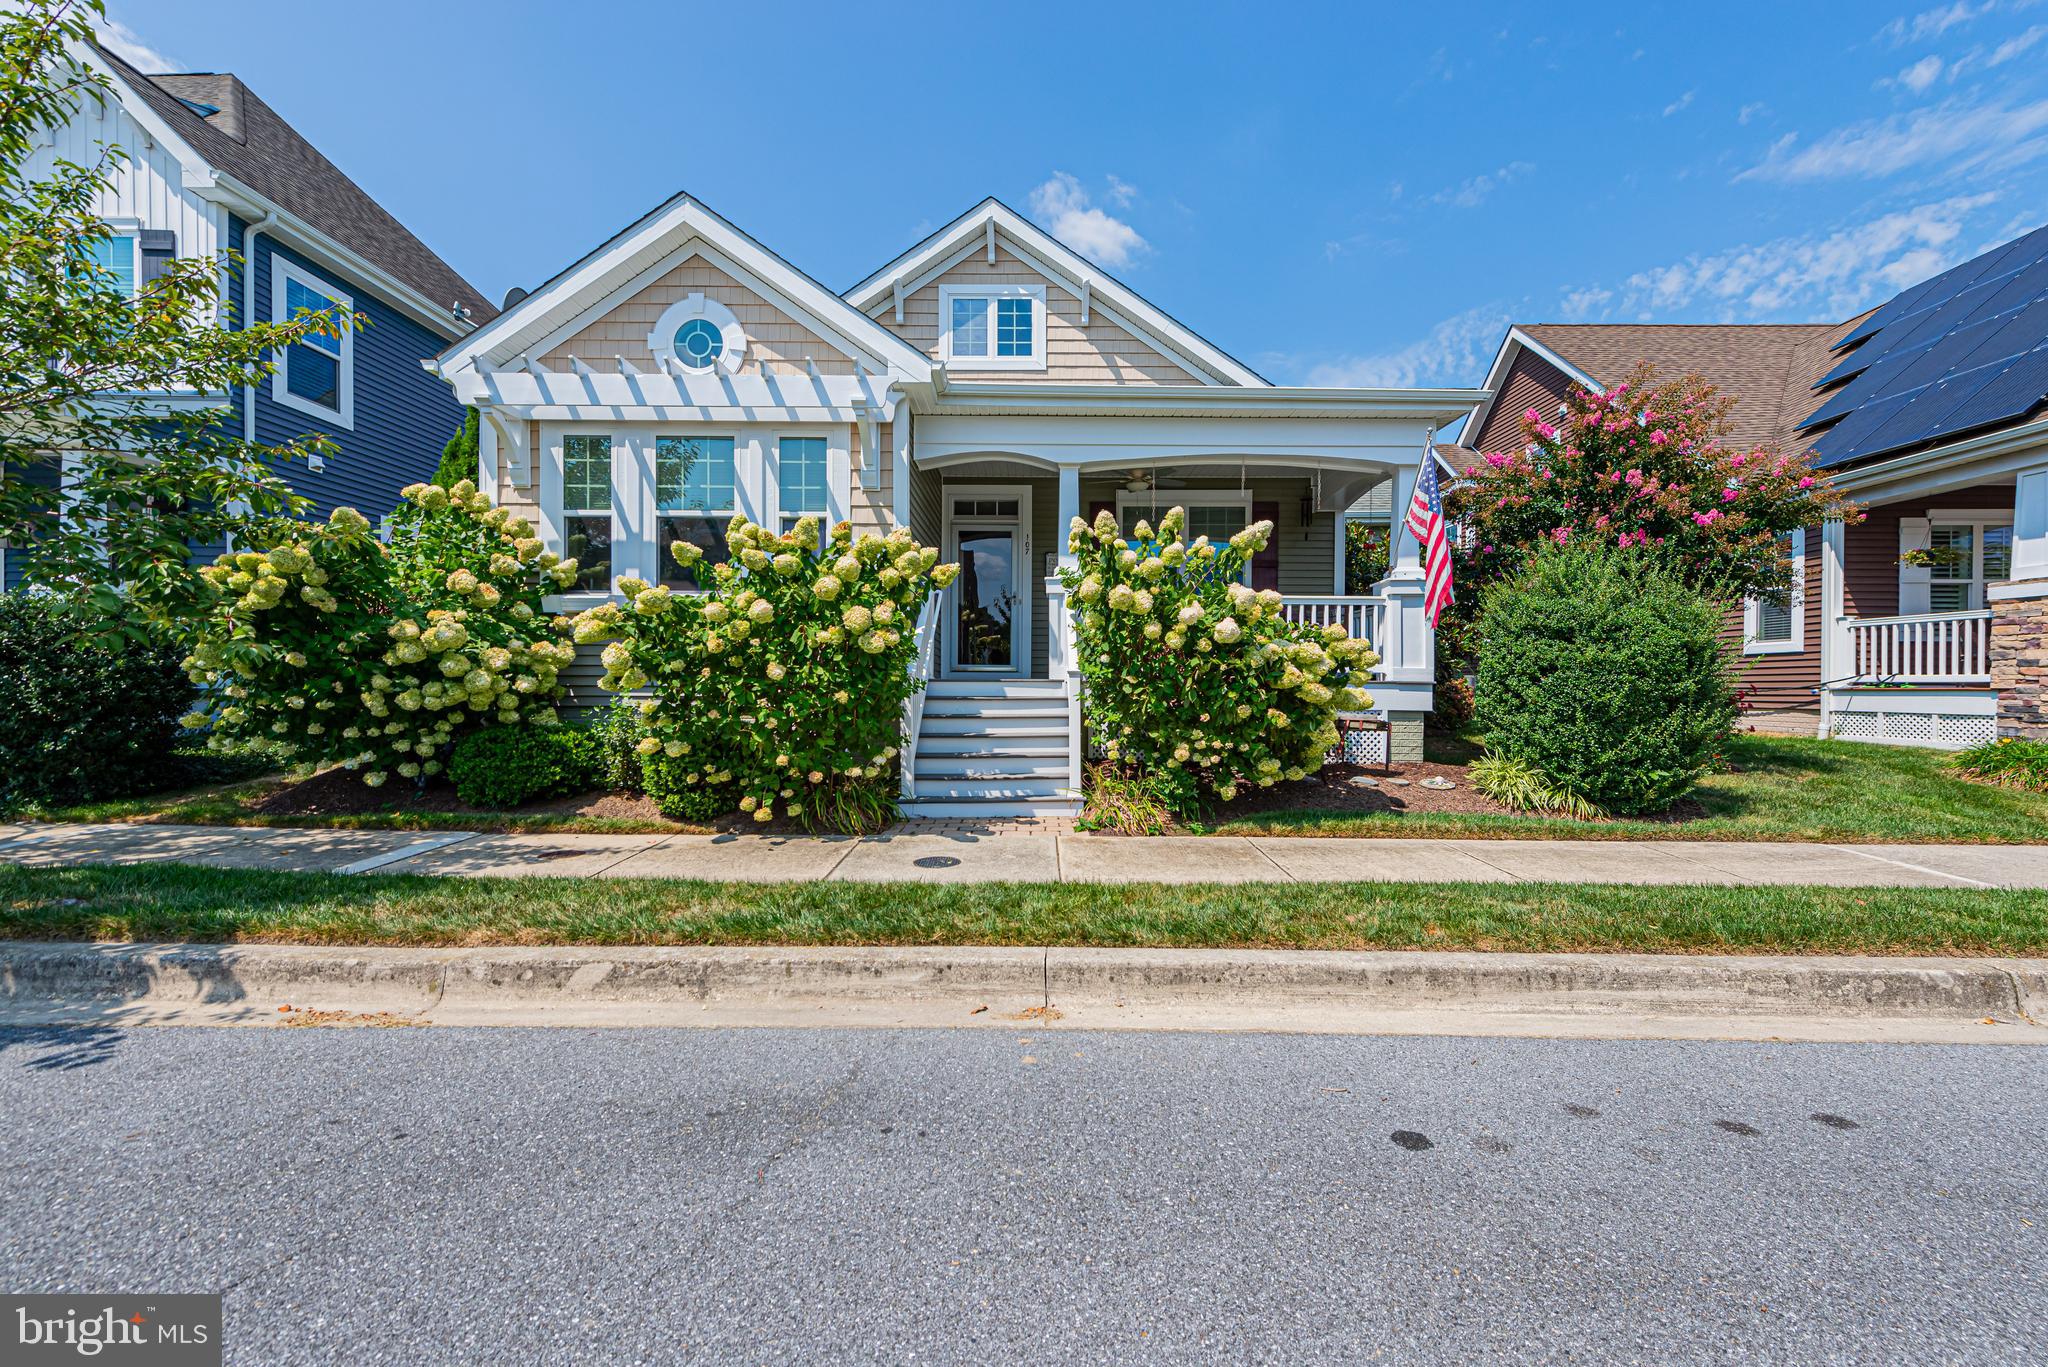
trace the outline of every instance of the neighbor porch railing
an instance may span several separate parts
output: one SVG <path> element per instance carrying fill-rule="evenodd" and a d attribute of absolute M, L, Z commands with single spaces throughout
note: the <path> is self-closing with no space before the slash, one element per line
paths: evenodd
<path fill-rule="evenodd" d="M 916 622 L 913 637 L 914 649 L 908 671 L 916 688 L 903 703 L 902 734 L 899 757 L 900 775 L 900 794 L 903 799 L 914 799 L 913 783 L 916 755 L 925 701 L 925 687 L 934 677 L 938 650 L 939 626 L 948 590 L 935 590 L 929 594 Z"/>
<path fill-rule="evenodd" d="M 1842 618 L 1849 647 L 1848 668 L 1841 671 L 1847 681 L 1873 683 L 1988 684 L 1990 680 L 1990 636 L 1992 615 L 1988 610 L 1917 614 L 1880 618 Z"/>

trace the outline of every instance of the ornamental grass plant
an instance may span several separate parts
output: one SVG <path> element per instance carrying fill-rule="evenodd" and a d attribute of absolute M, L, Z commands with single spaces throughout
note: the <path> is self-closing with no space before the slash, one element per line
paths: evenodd
<path fill-rule="evenodd" d="M 1259 521 L 1218 546 L 1205 537 L 1184 541 L 1185 512 L 1175 507 L 1154 528 L 1140 521 L 1127 541 L 1107 510 L 1092 524 L 1074 518 L 1068 542 L 1078 564 L 1061 575 L 1076 613 L 1077 662 L 1086 681 L 1086 722 L 1108 761 L 1150 781 L 1151 788 L 1176 814 L 1190 815 L 1208 800 L 1232 801 L 1241 788 L 1299 779 L 1318 768 L 1337 738 L 1336 713 L 1372 706 L 1361 684 L 1379 657 L 1339 627 L 1318 629 L 1286 620 L 1279 592 L 1253 590 L 1243 581 L 1251 559 L 1272 534 L 1272 523 Z"/>
<path fill-rule="evenodd" d="M 618 582 L 625 602 L 591 608 L 574 619 L 577 643 L 604 642 L 602 687 L 617 692 L 650 691 L 640 708 L 646 733 L 637 740 L 649 793 L 673 819 L 704 820 L 737 809 L 763 824 L 783 814 L 808 827 L 872 830 L 894 817 L 902 703 L 917 686 L 909 673 L 915 625 L 930 593 L 951 583 L 958 570 L 900 528 L 883 537 L 838 524 L 823 538 L 817 518 L 805 517 L 783 535 L 736 516 L 727 531 L 728 561 L 695 570 L 704 593 L 682 594 L 628 575 Z M 699 565 L 702 550 L 680 541 L 672 549 L 685 568 Z"/>
<path fill-rule="evenodd" d="M 203 699 L 184 724 L 210 730 L 210 746 L 269 741 L 301 763 L 346 765 L 375 788 L 394 776 L 420 781 L 441 771 L 449 748 L 468 731 L 490 726 L 555 723 L 558 671 L 573 659 L 573 646 L 553 639 L 542 610 L 543 592 L 573 584 L 577 566 L 544 550 L 531 528 L 463 481 L 452 488 L 412 485 L 391 521 L 389 543 L 380 541 L 360 512 L 340 507 L 326 524 L 292 524 L 270 545 L 222 555 L 202 572 L 207 598 L 192 633 L 187 668 Z"/>

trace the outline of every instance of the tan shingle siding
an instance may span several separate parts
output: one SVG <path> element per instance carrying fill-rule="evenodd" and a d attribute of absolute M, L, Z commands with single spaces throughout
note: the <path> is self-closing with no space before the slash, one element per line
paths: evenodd
<path fill-rule="evenodd" d="M 1200 378 L 1094 308 L 1085 329 L 1081 323 L 1080 298 L 1000 245 L 994 266 L 979 251 L 905 298 L 903 323 L 896 323 L 893 298 L 885 299 L 871 311 L 877 321 L 936 359 L 940 334 L 939 304 L 941 286 L 1043 285 L 1047 294 L 1047 370 L 975 372 L 956 365 L 949 371 L 960 379 L 997 378 L 1007 381 L 1085 383 L 1195 384 Z"/>
<path fill-rule="evenodd" d="M 808 356 L 823 374 L 854 374 L 855 364 L 839 350 L 749 288 L 700 258 L 677 266 L 588 324 L 543 356 L 543 365 L 567 370 L 572 354 L 598 370 L 615 371 L 618 356 L 643 369 L 657 368 L 647 337 L 667 307 L 696 292 L 731 309 L 748 336 L 747 367 L 765 359 L 781 372 L 801 369 Z"/>

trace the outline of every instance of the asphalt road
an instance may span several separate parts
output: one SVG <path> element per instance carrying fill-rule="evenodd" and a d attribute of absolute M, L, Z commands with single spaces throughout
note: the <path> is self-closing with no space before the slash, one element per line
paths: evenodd
<path fill-rule="evenodd" d="M 0 1031 L 0 1267 L 7 1291 L 225 1291 L 230 1362 L 1131 1361 L 2016 1361 L 2039 1357 L 2048 1309 L 2048 1050 L 1991 1047 L 1657 1043 L 1043 1032 L 536 1030 L 532 1029 Z"/>

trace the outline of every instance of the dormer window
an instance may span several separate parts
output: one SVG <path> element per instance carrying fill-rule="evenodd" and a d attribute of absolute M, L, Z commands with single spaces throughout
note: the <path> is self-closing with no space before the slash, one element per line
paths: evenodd
<path fill-rule="evenodd" d="M 1046 368 L 1046 308 L 1044 287 L 1037 284 L 999 287 L 941 286 L 940 358 L 960 370 L 1041 370 Z"/>

